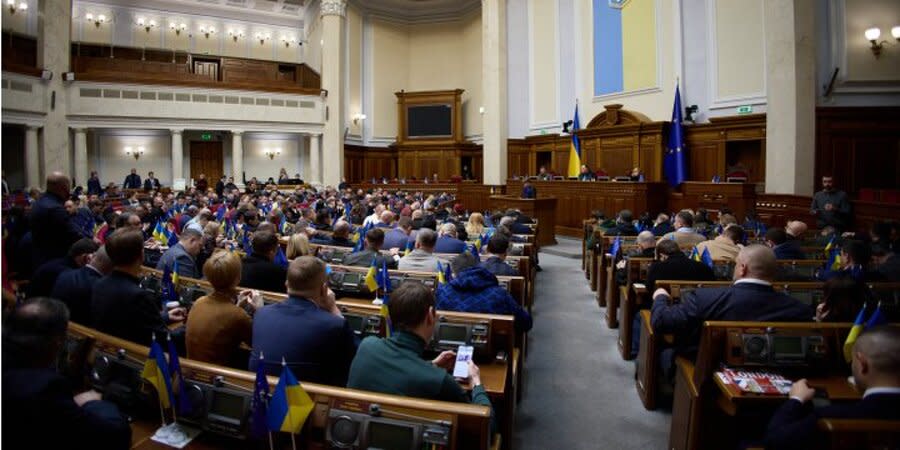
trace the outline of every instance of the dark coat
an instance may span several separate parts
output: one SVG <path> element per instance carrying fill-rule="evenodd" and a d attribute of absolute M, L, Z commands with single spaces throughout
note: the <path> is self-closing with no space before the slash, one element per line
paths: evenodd
<path fill-rule="evenodd" d="M 50 295 L 59 276 L 68 271 L 79 268 L 75 264 L 73 260 L 67 257 L 57 258 L 48 261 L 36 269 L 28 286 L 28 297 L 41 297 Z"/>
<path fill-rule="evenodd" d="M 99 331 L 146 346 L 150 346 L 152 334 L 156 334 L 158 340 L 164 342 L 168 329 L 162 311 L 161 300 L 151 292 L 142 289 L 139 285 L 139 279 L 127 273 L 115 270 L 97 282 L 94 286 L 91 306 L 93 327 Z"/>
<path fill-rule="evenodd" d="M 148 178 L 144 180 L 143 187 L 146 190 L 159 190 L 161 186 L 159 180 L 156 178 Z"/>
<path fill-rule="evenodd" d="M 83 237 L 81 232 L 73 221 L 71 215 L 67 213 L 63 204 L 65 200 L 49 192 L 41 196 L 32 207 L 29 219 L 31 225 L 33 249 L 32 263 L 35 268 L 52 259 L 65 256 L 73 243 Z"/>
<path fill-rule="evenodd" d="M 100 182 L 98 178 L 89 178 L 87 185 L 87 191 L 88 195 L 100 195 L 103 189 Z"/>
<path fill-rule="evenodd" d="M 125 179 L 123 183 L 123 189 L 140 189 L 142 184 L 141 177 L 136 174 L 129 174 Z"/>
<path fill-rule="evenodd" d="M 437 239 L 434 249 L 434 253 L 455 253 L 457 254 L 465 252 L 467 248 L 466 243 L 458 239 L 448 236 L 442 236 Z"/>
<path fill-rule="evenodd" d="M 89 265 L 81 268 L 67 271 L 63 273 L 56 279 L 51 296 L 65 303 L 69 307 L 71 321 L 82 325 L 91 326 L 91 304 L 94 286 L 104 276 Z"/>
<path fill-rule="evenodd" d="M 772 248 L 777 260 L 784 260 L 805 259 L 806 257 L 802 250 L 801 243 L 799 240 L 790 239 L 785 242 Z"/>
<path fill-rule="evenodd" d="M 397 262 L 391 257 L 369 249 L 368 249 L 347 255 L 343 260 L 343 265 L 349 266 L 366 267 L 371 266 L 374 257 L 376 266 L 379 270 L 385 263 L 388 269 L 397 269 Z"/>
<path fill-rule="evenodd" d="M 692 260 L 681 253 L 676 253 L 665 260 L 655 262 L 648 267 L 647 279 L 645 284 L 648 290 L 652 294 L 656 288 L 656 280 L 683 280 L 706 281 L 715 281 L 715 276 L 713 270 L 708 266 L 701 262 Z"/>
<path fill-rule="evenodd" d="M 481 263 L 481 266 L 496 276 L 518 276 L 519 274 L 517 270 L 510 266 L 503 260 L 496 256 L 492 256 Z"/>
<path fill-rule="evenodd" d="M 287 289 L 285 285 L 287 273 L 285 268 L 273 262 L 254 255 L 250 255 L 243 258 L 240 285 L 241 288 L 256 289 L 265 291 L 285 293 Z"/>

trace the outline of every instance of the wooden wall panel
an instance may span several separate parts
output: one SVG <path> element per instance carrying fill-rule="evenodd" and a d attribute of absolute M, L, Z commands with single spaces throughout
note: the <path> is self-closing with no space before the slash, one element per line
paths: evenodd
<path fill-rule="evenodd" d="M 377 147 L 368 147 L 352 145 L 344 145 L 345 159 L 345 176 L 349 182 L 353 183 L 370 180 L 373 177 L 380 180 L 383 176 L 392 179 L 397 177 L 397 160 L 396 151 L 389 148 Z"/>
<path fill-rule="evenodd" d="M 739 163 L 749 174 L 748 182 L 765 183 L 765 155 L 766 149 L 765 114 L 754 114 L 752 115 L 712 118 L 709 123 L 693 124 L 684 126 L 689 181 L 710 181 L 716 174 L 724 181 L 730 168 L 736 167 Z"/>

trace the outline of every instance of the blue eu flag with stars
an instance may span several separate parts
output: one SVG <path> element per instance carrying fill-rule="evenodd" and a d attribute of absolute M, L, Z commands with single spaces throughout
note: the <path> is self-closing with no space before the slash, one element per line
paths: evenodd
<path fill-rule="evenodd" d="M 682 113 L 679 87 L 676 85 L 676 90 L 668 142 L 666 153 L 664 159 L 664 171 L 667 180 L 671 187 L 676 187 L 685 181 L 687 177 L 686 172 L 684 154 L 684 141 L 682 125 Z"/>

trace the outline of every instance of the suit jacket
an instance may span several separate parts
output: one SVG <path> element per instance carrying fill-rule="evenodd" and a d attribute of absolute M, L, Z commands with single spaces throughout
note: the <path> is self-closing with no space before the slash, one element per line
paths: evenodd
<path fill-rule="evenodd" d="M 509 227 L 512 234 L 534 234 L 531 228 L 524 224 L 516 222 Z"/>
<path fill-rule="evenodd" d="M 57 278 L 52 290 L 51 297 L 58 299 L 68 306 L 70 313 L 70 320 L 83 325 L 90 326 L 91 322 L 91 303 L 94 285 L 104 276 L 92 267 L 86 266 L 64 272 Z"/>
<path fill-rule="evenodd" d="M 409 243 L 413 241 L 413 237 L 406 235 L 400 228 L 395 228 L 385 233 L 384 244 L 381 246 L 386 249 L 399 248 L 401 251 L 405 249 Z"/>
<path fill-rule="evenodd" d="M 467 247 L 463 241 L 449 236 L 442 236 L 437 239 L 434 251 L 436 253 L 462 253 L 466 251 Z"/>
<path fill-rule="evenodd" d="M 87 183 L 87 190 L 89 195 L 100 195 L 102 192 L 102 187 L 100 182 L 98 178 L 90 178 Z"/>
<path fill-rule="evenodd" d="M 668 222 L 664 222 L 654 226 L 652 230 L 654 236 L 663 236 L 669 233 L 674 231 L 674 227 Z"/>
<path fill-rule="evenodd" d="M 894 281 L 892 282 L 900 281 L 900 253 L 892 253 L 883 264 L 876 266 L 875 271 L 881 274 L 886 281 Z"/>
<path fill-rule="evenodd" d="M 371 265 L 373 258 L 375 259 L 376 267 L 380 269 L 384 263 L 390 269 L 397 269 L 397 262 L 391 257 L 367 248 L 363 250 L 346 256 L 343 261 L 343 265 L 349 266 L 368 267 Z"/>
<path fill-rule="evenodd" d="M 171 270 L 175 271 L 175 263 L 177 260 L 177 271 L 179 276 L 194 278 L 202 278 L 202 273 L 195 263 L 195 258 L 188 253 L 181 243 L 177 243 L 162 254 L 155 268 L 162 271 L 167 267 Z"/>
<path fill-rule="evenodd" d="M 287 300 L 264 307 L 257 312 L 253 320 L 253 350 L 248 369 L 255 372 L 258 362 L 259 351 L 265 355 L 266 372 L 270 375 L 279 375 L 281 371 L 281 361 L 283 357 L 300 380 L 345 387 L 351 363 L 356 353 L 357 341 L 349 323 L 344 319 L 321 309 L 311 301 L 304 298 L 290 296 Z"/>
<path fill-rule="evenodd" d="M 714 239 L 705 241 L 697 245 L 697 249 L 701 255 L 704 249 L 708 250 L 710 257 L 714 260 L 734 261 L 741 248 L 733 243 L 727 237 L 719 236 Z"/>
<path fill-rule="evenodd" d="M 79 407 L 73 400 L 72 387 L 66 379 L 51 369 L 31 368 L 4 368 L 2 379 L 2 406 L 6 413 L 3 418 L 4 433 L 2 443 L 5 448 L 24 448 L 23 443 L 28 442 L 27 448 L 47 449 L 70 448 L 72 444 L 97 450 L 128 449 L 131 443 L 131 429 L 127 420 L 113 403 L 105 401 L 90 401 Z"/>
<path fill-rule="evenodd" d="M 648 269 L 646 284 L 648 291 L 652 293 L 656 288 L 656 280 L 685 280 L 708 281 L 715 281 L 715 276 L 713 270 L 701 262 L 695 261 L 683 255 L 683 253 L 676 253 L 665 260 L 652 263 Z"/>
<path fill-rule="evenodd" d="M 73 260 L 67 257 L 62 257 L 48 261 L 36 269 L 28 286 L 28 296 L 32 297 L 49 296 L 51 293 L 56 282 L 60 275 L 68 271 L 79 268 L 75 264 Z"/>
<path fill-rule="evenodd" d="M 689 245 L 691 246 L 695 246 L 707 240 L 705 236 L 695 232 L 679 231 L 678 230 L 662 235 L 661 239 L 674 239 L 680 247 Z"/>
<path fill-rule="evenodd" d="M 651 324 L 656 332 L 674 334 L 676 351 L 685 354 L 689 354 L 695 351 L 700 339 L 700 334 L 703 322 L 710 320 L 743 321 L 810 322 L 814 316 L 813 308 L 785 294 L 774 290 L 770 285 L 743 282 L 734 284 L 730 287 L 699 289 L 686 293 L 677 304 L 667 305 L 666 297 L 661 295 L 654 299 L 651 316 Z"/>
<path fill-rule="evenodd" d="M 244 256 L 242 263 L 242 268 L 240 284 L 242 288 L 256 289 L 266 291 L 283 293 L 287 291 L 285 285 L 287 273 L 286 269 L 273 262 L 254 255 Z"/>
<path fill-rule="evenodd" d="M 99 280 L 94 286 L 91 305 L 92 315 L 92 326 L 99 331 L 146 346 L 150 346 L 152 334 L 156 332 L 157 340 L 164 341 L 168 329 L 162 311 L 161 300 L 151 292 L 140 288 L 139 279 L 125 272 L 116 270 Z"/>
<path fill-rule="evenodd" d="M 437 270 L 438 259 L 432 254 L 420 249 L 415 249 L 405 256 L 401 258 L 398 264 L 398 270 L 428 272 L 436 272 Z"/>
<path fill-rule="evenodd" d="M 141 188 L 141 177 L 136 174 L 129 174 L 125 179 L 123 185 L 123 189 L 137 189 Z"/>
<path fill-rule="evenodd" d="M 159 180 L 156 178 L 148 178 L 144 180 L 143 186 L 145 190 L 159 190 L 161 186 Z"/>
<path fill-rule="evenodd" d="M 806 257 L 802 250 L 800 241 L 798 240 L 790 239 L 783 243 L 778 245 L 773 248 L 776 258 L 780 260 L 785 259 L 789 260 L 794 259 L 805 259 Z"/>
<path fill-rule="evenodd" d="M 606 231 L 604 234 L 608 236 L 614 236 L 618 235 L 623 236 L 637 236 L 638 232 L 634 225 L 630 223 L 617 223 L 616 226 Z"/>
<path fill-rule="evenodd" d="M 65 256 L 72 244 L 82 237 L 81 232 L 73 221 L 71 215 L 67 213 L 63 205 L 64 200 L 49 192 L 43 195 L 33 204 L 29 218 L 29 222 L 31 226 L 33 251 L 32 256 L 32 263 L 35 268 L 51 259 Z"/>
<path fill-rule="evenodd" d="M 346 238 L 323 237 L 321 238 L 315 238 L 309 241 L 310 243 L 324 245 L 344 247 L 352 248 L 356 246 L 350 239 Z"/>
<path fill-rule="evenodd" d="M 777 449 L 800 449 L 827 448 L 817 429 L 816 423 L 819 418 L 862 419 L 875 419 L 896 420 L 900 419 L 900 394 L 894 393 L 882 393 L 880 394 L 869 394 L 859 401 L 851 404 L 835 404 L 815 409 L 809 403 L 801 404 L 798 400 L 792 399 L 784 402 L 771 418 L 766 431 L 765 440 L 766 448 Z"/>
<path fill-rule="evenodd" d="M 517 270 L 510 266 L 503 260 L 496 256 L 492 256 L 481 263 L 481 266 L 496 276 L 518 276 L 519 274 Z"/>

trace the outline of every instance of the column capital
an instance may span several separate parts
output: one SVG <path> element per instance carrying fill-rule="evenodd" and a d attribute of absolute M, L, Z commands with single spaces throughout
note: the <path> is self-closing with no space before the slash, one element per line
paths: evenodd
<path fill-rule="evenodd" d="M 85 133 L 87 130 L 87 128 L 85 127 L 72 127 L 72 130 L 76 133 Z"/>
<path fill-rule="evenodd" d="M 243 130 L 232 130 L 231 133 L 234 136 L 241 136 L 246 132 Z"/>
<path fill-rule="evenodd" d="M 172 128 L 174 129 L 170 129 L 170 132 L 174 135 L 182 134 L 184 130 L 182 129 L 176 129 Z"/>
<path fill-rule="evenodd" d="M 38 125 L 26 124 L 25 127 L 26 131 L 36 131 L 42 128 L 44 126 Z"/>
<path fill-rule="evenodd" d="M 321 0 L 320 9 L 320 16 L 334 15 L 342 17 L 345 16 L 347 0 Z"/>

